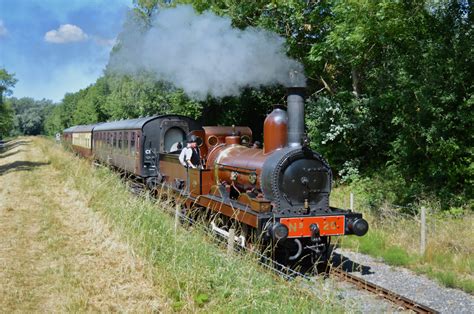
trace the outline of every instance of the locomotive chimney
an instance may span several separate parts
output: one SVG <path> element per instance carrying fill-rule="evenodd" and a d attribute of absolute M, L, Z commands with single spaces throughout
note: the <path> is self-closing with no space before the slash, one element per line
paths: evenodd
<path fill-rule="evenodd" d="M 288 146 L 293 147 L 297 147 L 302 145 L 302 138 L 304 134 L 305 130 L 304 111 L 304 96 L 305 88 L 301 87 L 291 87 L 287 89 L 287 100 L 288 122 Z"/>

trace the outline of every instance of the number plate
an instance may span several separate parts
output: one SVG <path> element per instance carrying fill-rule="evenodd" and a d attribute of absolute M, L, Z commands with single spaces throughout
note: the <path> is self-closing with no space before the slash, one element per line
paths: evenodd
<path fill-rule="evenodd" d="M 321 217 L 292 218 L 281 218 L 279 222 L 287 226 L 289 230 L 288 238 L 303 237 L 307 237 L 311 236 L 311 230 L 310 226 L 313 224 L 317 224 L 319 228 L 321 236 L 326 236 L 343 235 L 345 228 L 345 220 L 344 216 L 325 216 Z"/>

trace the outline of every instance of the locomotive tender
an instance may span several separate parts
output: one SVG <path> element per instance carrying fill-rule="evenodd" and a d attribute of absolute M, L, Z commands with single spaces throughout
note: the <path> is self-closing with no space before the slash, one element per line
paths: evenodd
<path fill-rule="evenodd" d="M 178 115 L 167 115 L 119 121 L 86 126 L 77 126 L 64 130 L 63 138 L 78 153 L 123 170 L 143 180 L 151 187 L 164 186 L 185 196 L 185 208 L 206 208 L 226 216 L 231 223 L 238 222 L 242 227 L 244 237 L 255 235 L 266 243 L 273 243 L 279 262 L 292 262 L 303 256 L 310 256 L 313 261 L 326 262 L 331 236 L 354 235 L 363 236 L 368 230 L 368 223 L 362 218 L 362 214 L 329 206 L 329 198 L 331 189 L 332 173 L 328 163 L 317 153 L 310 149 L 305 135 L 304 114 L 304 89 L 300 88 L 288 88 L 287 111 L 277 106 L 264 121 L 264 149 L 249 147 L 253 140 L 251 128 L 246 127 L 202 126 L 191 118 Z M 197 169 L 185 168 L 180 164 L 178 158 L 180 150 L 190 135 L 198 136 L 202 167 Z"/>

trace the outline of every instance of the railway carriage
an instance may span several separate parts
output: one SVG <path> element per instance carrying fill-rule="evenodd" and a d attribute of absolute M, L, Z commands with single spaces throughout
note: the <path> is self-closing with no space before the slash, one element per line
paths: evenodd
<path fill-rule="evenodd" d="M 93 138 L 92 129 L 101 124 L 93 124 L 91 125 L 84 125 L 74 126 L 64 130 L 63 133 L 63 141 L 69 146 L 77 153 L 82 156 L 87 158 L 91 158 L 93 154 Z"/>
<path fill-rule="evenodd" d="M 187 117 L 176 115 L 164 115 L 104 123 L 94 128 L 93 133 L 95 158 L 101 162 L 114 166 L 138 177 L 146 179 L 158 177 L 159 171 L 160 153 L 173 152 L 177 153 L 179 145 L 183 145 L 189 132 L 201 129 L 200 125 L 194 120 Z"/>
<path fill-rule="evenodd" d="M 62 141 L 64 146 L 71 147 L 72 145 L 72 137 L 73 131 L 79 126 L 73 126 L 63 130 L 62 137 Z"/>

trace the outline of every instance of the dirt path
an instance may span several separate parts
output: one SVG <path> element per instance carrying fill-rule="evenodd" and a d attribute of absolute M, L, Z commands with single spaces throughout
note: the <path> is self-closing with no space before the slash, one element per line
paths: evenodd
<path fill-rule="evenodd" d="M 20 311 L 25 312 L 103 311 L 150 312 L 167 310 L 167 306 L 151 278 L 150 269 L 109 227 L 99 216 L 87 207 L 84 196 L 61 185 L 59 175 L 42 155 L 33 138 L 22 138 L 4 144 L 0 151 L 0 312 Z"/>

